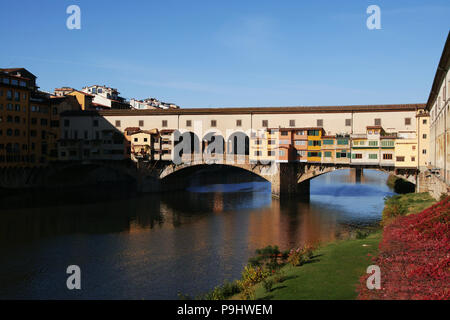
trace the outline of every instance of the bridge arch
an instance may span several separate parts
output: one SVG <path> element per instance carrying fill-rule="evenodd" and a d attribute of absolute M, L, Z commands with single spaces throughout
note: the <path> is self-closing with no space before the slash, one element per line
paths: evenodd
<path fill-rule="evenodd" d="M 174 145 L 177 146 L 180 151 L 180 156 L 182 156 L 185 150 L 191 151 L 190 152 L 190 154 L 198 154 L 201 152 L 200 147 L 200 140 L 194 132 L 190 131 L 179 132 L 181 131 L 176 130 L 174 134 Z"/>
<path fill-rule="evenodd" d="M 229 136 L 227 140 L 227 153 L 229 154 L 240 155 L 249 155 L 249 142 L 250 140 L 248 135 L 244 132 L 240 131 L 236 131 Z"/>
<path fill-rule="evenodd" d="M 211 155 L 218 154 L 220 155 L 225 153 L 225 141 L 222 135 L 218 134 L 214 131 L 209 131 L 211 132 L 206 133 L 203 138 L 202 141 L 202 152 Z"/>

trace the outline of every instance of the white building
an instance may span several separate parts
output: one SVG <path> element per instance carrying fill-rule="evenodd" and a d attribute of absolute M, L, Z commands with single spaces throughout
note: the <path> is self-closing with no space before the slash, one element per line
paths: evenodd
<path fill-rule="evenodd" d="M 119 96 L 119 93 L 117 89 L 109 87 L 97 85 L 83 87 L 81 91 L 85 93 L 93 95 L 94 97 L 92 102 L 94 107 L 98 107 L 100 109 L 125 109 L 129 108 L 129 104 L 125 103 L 125 99 Z"/>

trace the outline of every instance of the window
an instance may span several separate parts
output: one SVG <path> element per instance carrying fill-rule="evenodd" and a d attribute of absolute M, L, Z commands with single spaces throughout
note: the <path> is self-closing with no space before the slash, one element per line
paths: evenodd
<path fill-rule="evenodd" d="M 308 157 L 321 157 L 321 152 L 308 152 Z"/>
<path fill-rule="evenodd" d="M 168 125 L 168 121 L 166 120 L 162 120 L 162 127 L 167 127 Z M 139 123 L 139 126 L 143 126 L 144 125 L 144 121 L 142 119 Z"/>
<path fill-rule="evenodd" d="M 351 119 L 345 119 L 345 126 L 351 126 Z"/>
<path fill-rule="evenodd" d="M 242 120 L 236 120 L 236 125 L 237 127 L 241 127 L 242 125 Z"/>
<path fill-rule="evenodd" d="M 379 126 L 381 126 L 381 119 L 380 118 L 376 118 L 375 120 L 374 118 L 374 125 Z"/>
<path fill-rule="evenodd" d="M 271 139 L 269 140 L 268 141 L 268 145 L 275 145 L 276 144 L 276 140 Z"/>
<path fill-rule="evenodd" d="M 16 101 L 20 101 L 20 92 L 15 92 L 14 95 L 14 100 Z"/>
<path fill-rule="evenodd" d="M 321 146 L 321 141 L 319 140 L 309 140 L 308 143 L 309 146 Z"/>
<path fill-rule="evenodd" d="M 138 127 L 143 127 L 144 125 L 144 120 L 138 120 Z M 164 121 L 166 120 L 163 120 L 163 125 L 162 125 L 164 128 Z"/>
<path fill-rule="evenodd" d="M 405 125 L 411 125 L 411 118 L 405 118 Z"/>
<path fill-rule="evenodd" d="M 268 156 L 275 156 L 275 151 L 268 151 Z"/>
<path fill-rule="evenodd" d="M 268 127 L 268 120 L 262 120 L 262 127 Z"/>
<path fill-rule="evenodd" d="M 427 119 L 423 119 L 423 124 L 427 124 Z"/>
<path fill-rule="evenodd" d="M 138 138 L 134 138 L 133 140 L 134 142 L 138 142 Z"/>
<path fill-rule="evenodd" d="M 369 159 L 378 159 L 378 155 L 376 154 L 369 154 Z"/>
<path fill-rule="evenodd" d="M 261 156 L 261 151 L 255 151 L 254 154 L 256 156 Z"/>
<path fill-rule="evenodd" d="M 411 161 L 414 162 L 415 162 L 415 157 L 413 156 L 411 156 Z"/>
<path fill-rule="evenodd" d="M 378 146 L 378 141 L 369 141 L 369 146 L 375 147 Z"/>
<path fill-rule="evenodd" d="M 190 120 L 186 120 L 186 127 L 191 127 L 192 125 L 192 121 Z"/>
<path fill-rule="evenodd" d="M 423 134 L 423 139 L 426 139 L 427 138 L 427 134 Z"/>
<path fill-rule="evenodd" d="M 286 131 L 282 131 L 281 134 L 281 136 L 288 136 L 288 132 Z"/>
<path fill-rule="evenodd" d="M 352 158 L 355 159 L 362 159 L 362 154 L 352 154 Z"/>
<path fill-rule="evenodd" d="M 7 90 L 7 100 L 12 100 L 12 91 L 11 90 Z"/>
<path fill-rule="evenodd" d="M 211 120 L 211 125 L 209 126 L 214 127 L 218 126 L 217 125 L 217 121 L 215 120 Z"/>
<path fill-rule="evenodd" d="M 334 140 L 330 139 L 325 139 L 327 140 L 323 140 L 323 144 L 326 145 L 334 145 Z"/>
<path fill-rule="evenodd" d="M 390 140 L 384 140 L 382 141 L 381 142 L 381 146 L 384 147 L 394 147 L 394 141 Z"/>
<path fill-rule="evenodd" d="M 323 127 L 323 119 L 317 119 L 317 126 L 319 127 Z"/>
<path fill-rule="evenodd" d="M 324 157 L 328 158 L 332 157 L 332 152 L 328 151 L 327 151 L 325 152 L 324 153 Z"/>
<path fill-rule="evenodd" d="M 412 150 L 416 150 L 416 146 L 414 144 L 412 147 Z"/>
<path fill-rule="evenodd" d="M 305 140 L 296 140 L 295 143 L 295 145 L 300 146 L 305 146 L 307 141 Z"/>
<path fill-rule="evenodd" d="M 403 156 L 397 156 L 396 159 L 397 162 L 404 162 L 405 161 L 405 157 Z"/>
<path fill-rule="evenodd" d="M 294 134 L 299 135 L 305 135 L 305 131 L 296 131 L 296 133 Z"/>
<path fill-rule="evenodd" d="M 337 139 L 337 144 L 340 145 L 346 145 L 348 144 L 348 140 L 346 139 Z"/>
<path fill-rule="evenodd" d="M 121 127 L 121 121 L 120 120 L 116 120 L 115 122 L 115 126 L 117 127 Z"/>
<path fill-rule="evenodd" d="M 295 127 L 295 120 L 289 120 L 289 126 L 291 127 Z"/>
<path fill-rule="evenodd" d="M 279 150 L 279 156 L 280 156 L 284 157 L 286 154 L 285 150 Z"/>
<path fill-rule="evenodd" d="M 100 122 L 96 119 L 94 120 L 93 121 L 93 125 L 94 127 L 98 127 L 99 123 Z"/>
<path fill-rule="evenodd" d="M 297 155 L 301 157 L 305 156 L 306 155 L 306 151 L 302 150 L 297 150 Z"/>
<path fill-rule="evenodd" d="M 426 154 L 427 152 L 426 148 L 425 150 L 424 148 L 422 151 L 422 154 Z"/>

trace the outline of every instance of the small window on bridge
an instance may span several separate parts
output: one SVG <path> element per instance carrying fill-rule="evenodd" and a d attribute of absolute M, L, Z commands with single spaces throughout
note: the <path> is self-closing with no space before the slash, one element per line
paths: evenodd
<path fill-rule="evenodd" d="M 323 127 L 323 119 L 317 119 L 317 126 L 319 127 Z"/>
<path fill-rule="evenodd" d="M 268 120 L 262 120 L 262 127 L 268 127 Z"/>
<path fill-rule="evenodd" d="M 289 120 L 289 126 L 294 127 L 295 127 L 295 120 Z"/>
<path fill-rule="evenodd" d="M 405 125 L 411 125 L 411 118 L 405 118 Z"/>
<path fill-rule="evenodd" d="M 167 127 L 167 124 L 168 126 L 167 120 L 162 120 L 162 127 Z M 143 125 L 143 120 L 142 122 L 142 127 Z"/>
<path fill-rule="evenodd" d="M 186 127 L 191 127 L 192 125 L 192 121 L 190 120 L 186 120 Z"/>
<path fill-rule="evenodd" d="M 237 127 L 241 127 L 242 125 L 242 120 L 236 120 L 236 125 Z"/>
<path fill-rule="evenodd" d="M 374 125 L 379 126 L 381 126 L 381 119 L 380 118 L 376 118 L 375 120 L 374 118 Z"/>
<path fill-rule="evenodd" d="M 216 127 L 217 125 L 217 121 L 215 120 L 211 120 L 211 127 Z"/>
<path fill-rule="evenodd" d="M 345 126 L 351 126 L 351 119 L 345 119 Z"/>
<path fill-rule="evenodd" d="M 115 122 L 115 126 L 118 127 L 122 126 L 121 125 L 121 121 L 120 120 L 116 120 Z"/>

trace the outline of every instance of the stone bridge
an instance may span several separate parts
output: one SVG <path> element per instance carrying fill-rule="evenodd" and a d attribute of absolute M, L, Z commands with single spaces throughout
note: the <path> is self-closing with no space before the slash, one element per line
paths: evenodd
<path fill-rule="evenodd" d="M 134 162 L 130 161 L 105 161 L 63 162 L 55 163 L 47 167 L 39 168 L 3 168 L 0 177 L 0 187 L 12 189 L 25 188 L 55 187 L 64 186 L 71 181 L 65 181 L 73 178 L 73 172 L 79 170 L 81 175 L 90 175 L 83 183 L 94 184 L 100 182 L 116 182 L 127 177 L 136 183 L 138 190 L 144 192 L 167 191 L 186 188 L 189 184 L 190 176 L 198 170 L 209 165 L 222 165 L 236 167 L 254 174 L 270 182 L 273 196 L 278 197 L 286 195 L 309 196 L 310 180 L 323 174 L 342 169 L 350 169 L 355 182 L 361 181 L 363 169 L 374 169 L 398 176 L 416 185 L 418 169 L 396 169 L 392 167 L 384 167 L 373 165 L 336 164 L 285 162 L 253 163 L 249 161 L 248 156 L 238 155 L 212 155 L 208 157 L 202 154 L 193 156 L 184 156 L 180 164 L 176 164 L 171 161 Z M 80 170 L 87 167 L 91 168 L 88 173 L 84 170 Z"/>

